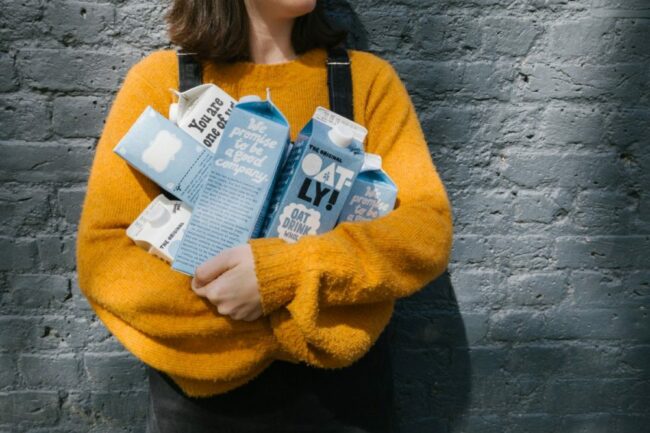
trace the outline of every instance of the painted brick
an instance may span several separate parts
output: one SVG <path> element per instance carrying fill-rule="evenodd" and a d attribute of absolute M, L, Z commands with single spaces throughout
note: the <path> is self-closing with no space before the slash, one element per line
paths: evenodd
<path fill-rule="evenodd" d="M 44 308 L 61 309 L 65 301 L 70 298 L 69 280 L 65 277 L 60 275 L 31 274 L 21 274 L 9 278 L 9 284 L 10 290 L 9 295 L 10 299 L 9 303 L 15 308 L 25 309 Z"/>
<path fill-rule="evenodd" d="M 476 306 L 498 306 L 503 304 L 506 294 L 501 283 L 501 279 L 498 273 L 494 271 L 490 271 L 470 269 L 459 269 L 452 274 L 452 280 L 458 302 L 462 308 L 470 310 Z"/>
<path fill-rule="evenodd" d="M 517 193 L 514 205 L 514 218 L 517 223 L 532 223 L 549 224 L 565 216 L 572 209 L 572 196 L 568 191 L 561 189 L 553 189 L 555 190 L 537 191 L 521 191 Z"/>
<path fill-rule="evenodd" d="M 636 433 L 647 430 L 650 389 L 648 315 L 649 302 L 650 166 L 650 38 L 648 0 L 325 0 L 329 15 L 351 30 L 350 46 L 376 53 L 392 63 L 409 91 L 433 159 L 453 205 L 455 238 L 449 276 L 437 280 L 396 304 L 392 356 L 396 393 L 394 410 L 403 432 L 546 433 L 550 431 Z M 0 433 L 121 433 L 143 431 L 147 394 L 143 365 L 118 342 L 98 319 L 79 288 L 75 273 L 74 240 L 94 150 L 113 98 L 130 65 L 151 51 L 169 47 L 163 16 L 169 5 L 165 1 L 140 2 L 117 0 L 0 0 L 0 220 Z"/>
<path fill-rule="evenodd" d="M 72 236 L 40 236 L 37 241 L 41 269 L 47 270 L 62 269 L 60 270 L 70 271 L 74 270 L 76 266 L 75 250 L 76 246 L 76 238 Z"/>
<path fill-rule="evenodd" d="M 557 239 L 556 244 L 558 265 L 562 267 L 589 268 L 595 267 L 612 268 L 647 268 L 650 264 L 650 236 L 590 236 L 586 237 L 564 236 Z"/>
<path fill-rule="evenodd" d="M 76 225 L 79 220 L 86 191 L 85 187 L 74 187 L 72 188 L 63 188 L 59 190 L 57 195 L 58 207 L 60 213 L 69 224 Z"/>
<path fill-rule="evenodd" d="M 49 198 L 49 194 L 46 189 L 34 188 L 25 189 L 22 185 L 16 183 L 12 184 L 6 183 L 4 187 L 0 187 L 0 220 L 4 221 L 0 229 L 0 234 L 10 236 L 23 236 L 41 227 L 44 221 L 47 221 L 51 213 Z"/>
<path fill-rule="evenodd" d="M 103 129 L 104 121 L 107 115 L 107 103 L 106 98 L 92 97 L 84 97 L 66 97 L 58 98 L 54 101 L 53 108 L 53 117 L 52 121 L 54 132 L 60 136 L 73 138 L 82 137 L 98 137 Z"/>
<path fill-rule="evenodd" d="M 68 1 L 60 0 L 46 4 L 43 21 L 46 25 L 50 26 L 53 37 L 67 45 L 104 43 L 108 44 L 113 33 L 115 22 L 115 9 L 113 5 L 104 3 Z"/>
<path fill-rule="evenodd" d="M 547 64 L 539 62 L 524 64 L 519 70 L 520 85 L 522 97 L 528 100 L 591 100 L 595 98 L 606 98 L 610 100 L 621 100 L 629 103 L 640 100 L 647 85 L 647 75 L 640 63 L 630 63 L 630 57 L 621 59 L 620 63 L 603 65 L 562 63 L 551 63 Z"/>
<path fill-rule="evenodd" d="M 0 92 L 5 92 L 15 90 L 18 88 L 18 84 L 16 70 L 15 71 L 14 61 L 12 57 L 6 53 L 0 53 Z"/>
<path fill-rule="evenodd" d="M 86 181 L 93 155 L 90 145 L 84 146 L 77 143 L 63 142 L 54 144 L 28 143 L 17 144 L 13 143 L 0 143 L 0 179 L 7 181 L 34 182 L 46 182 L 50 181 L 65 182 L 71 182 Z"/>
<path fill-rule="evenodd" d="M 493 340 L 514 341 L 533 341 L 538 339 L 544 334 L 545 324 L 543 314 L 535 311 L 525 311 L 508 310 L 494 314 L 490 319 L 490 335 Z"/>
<path fill-rule="evenodd" d="M 128 390 L 135 388 L 144 388 L 147 384 L 146 371 L 143 364 L 129 353 L 86 353 L 84 356 L 84 368 L 94 389 L 104 391 Z"/>
<path fill-rule="evenodd" d="M 584 188 L 599 187 L 623 182 L 625 177 L 619 156 L 611 153 L 564 152 L 534 151 L 518 148 L 509 148 L 503 154 L 500 164 L 500 169 L 504 176 L 518 186 L 529 188 L 539 188 L 544 186 L 563 187 L 569 188 L 580 187 Z"/>
<path fill-rule="evenodd" d="M 527 54 L 531 48 L 535 39 L 541 34 L 542 27 L 533 20 L 527 19 L 523 20 L 519 18 L 497 17 L 484 19 L 480 25 L 483 32 L 482 50 L 484 55 L 495 56 L 501 55 L 512 56 L 521 56 Z"/>
<path fill-rule="evenodd" d="M 57 50 L 53 49 L 25 49 L 18 53 L 17 62 L 29 85 L 38 89 L 69 91 L 77 90 L 94 91 L 100 90 L 113 91 L 117 89 L 129 66 L 135 63 L 137 56 L 132 53 L 112 53 L 78 49 Z"/>
<path fill-rule="evenodd" d="M 11 2 L 7 0 L 3 0 L 2 5 L 5 6 L 11 3 L 11 7 L 3 7 L 3 13 L 0 17 L 0 41 L 10 41 L 25 39 L 29 39 L 40 36 L 42 28 L 40 18 L 43 8 L 42 2 L 38 0 L 26 0 L 19 2 Z"/>
<path fill-rule="evenodd" d="M 60 415 L 59 406 L 59 398 L 58 393 L 49 391 L 18 391 L 14 392 L 0 392 L 0 425 L 5 424 L 9 424 L 13 427 L 21 425 L 37 427 L 42 426 L 51 426 L 57 423 Z"/>
<path fill-rule="evenodd" d="M 19 357 L 18 364 L 18 369 L 20 373 L 22 382 L 29 388 L 60 388 L 67 389 L 78 386 L 79 382 L 84 379 L 80 366 L 80 360 L 73 354 L 65 354 L 54 356 L 49 356 L 24 354 Z"/>
<path fill-rule="evenodd" d="M 167 48 L 167 38 L 165 22 L 160 18 L 167 9 L 168 4 L 159 2 L 131 2 L 117 8 L 116 13 L 116 22 L 120 24 L 116 28 L 115 35 L 119 40 L 150 51 L 153 47 L 158 48 Z"/>
<path fill-rule="evenodd" d="M 0 237 L 0 271 L 21 271 L 33 269 L 37 263 L 37 246 L 33 239 L 25 238 L 10 238 Z"/>
<path fill-rule="evenodd" d="M 91 403 L 101 417 L 111 422 L 112 425 L 121 426 L 129 426 L 135 423 L 142 424 L 148 408 L 147 402 L 147 393 L 143 391 L 134 391 L 127 393 L 98 392 L 91 395 Z"/>
<path fill-rule="evenodd" d="M 16 357 L 11 354 L 0 354 L 0 391 L 8 387 L 11 387 L 15 385 L 17 380 L 17 376 Z"/>
<path fill-rule="evenodd" d="M 614 20 L 606 19 L 585 18 L 573 20 L 561 21 L 553 25 L 549 31 L 549 44 L 547 52 L 550 58 L 567 59 L 572 59 L 576 57 L 584 57 L 600 59 L 607 56 L 609 52 L 613 50 L 614 46 Z"/>
<path fill-rule="evenodd" d="M 566 274 L 562 272 L 526 272 L 526 273 L 514 275 L 509 278 L 507 283 L 508 291 L 508 298 L 509 302 L 516 306 L 549 305 L 556 305 L 562 302 L 566 295 L 568 290 L 568 284 Z"/>
<path fill-rule="evenodd" d="M 545 137 L 546 143 L 557 144 L 562 144 L 578 142 L 589 144 L 596 144 L 602 139 L 604 132 L 604 117 L 602 113 L 586 108 L 571 106 L 549 106 L 542 116 L 541 129 Z"/>
<path fill-rule="evenodd" d="M 0 140 L 14 139 L 23 140 L 41 140 L 49 138 L 51 134 L 50 120 L 50 114 L 51 110 L 49 101 L 45 98 L 32 94 L 19 94 L 0 98 L 0 124 L 3 126 L 0 129 Z"/>

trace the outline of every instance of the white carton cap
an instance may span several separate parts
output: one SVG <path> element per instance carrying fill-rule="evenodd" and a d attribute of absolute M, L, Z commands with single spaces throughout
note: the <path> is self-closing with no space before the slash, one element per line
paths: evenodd
<path fill-rule="evenodd" d="M 157 205 L 153 206 L 145 216 L 145 218 L 152 226 L 156 227 L 160 227 L 164 225 L 171 217 L 170 212 L 160 203 L 156 203 Z"/>
<path fill-rule="evenodd" d="M 238 102 L 240 103 L 255 102 L 259 102 L 263 100 L 258 96 L 256 95 L 245 95 L 240 98 Z"/>
<path fill-rule="evenodd" d="M 172 103 L 169 107 L 169 113 L 168 117 L 171 122 L 176 123 L 178 122 L 178 112 L 179 110 L 178 103 Z"/>
<path fill-rule="evenodd" d="M 370 153 L 364 153 L 364 161 L 363 165 L 361 169 L 362 172 L 369 171 L 374 171 L 382 169 L 382 159 L 381 155 Z"/>
<path fill-rule="evenodd" d="M 340 147 L 347 148 L 351 143 L 353 138 L 353 134 L 352 130 L 348 127 L 342 124 L 339 124 L 330 129 L 328 135 L 329 139 L 335 144 Z"/>

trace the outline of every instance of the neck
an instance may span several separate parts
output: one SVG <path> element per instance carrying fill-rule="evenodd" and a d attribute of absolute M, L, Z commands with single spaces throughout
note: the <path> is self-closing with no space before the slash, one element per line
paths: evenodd
<path fill-rule="evenodd" d="M 267 64 L 280 63 L 292 60 L 296 57 L 291 41 L 291 35 L 293 24 L 293 19 L 273 19 L 265 17 L 252 7 L 249 11 L 250 23 L 249 37 L 251 58 L 254 63 L 262 63 Z"/>

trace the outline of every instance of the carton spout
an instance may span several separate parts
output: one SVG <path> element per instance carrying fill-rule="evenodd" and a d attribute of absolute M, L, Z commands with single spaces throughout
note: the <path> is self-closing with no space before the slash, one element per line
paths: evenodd
<path fill-rule="evenodd" d="M 256 102 L 260 102 L 262 101 L 260 97 L 256 95 L 245 95 L 240 98 L 238 102 L 241 103 Z"/>
<path fill-rule="evenodd" d="M 366 152 L 364 155 L 364 162 L 360 172 L 373 171 L 380 170 L 382 167 L 382 160 L 381 155 Z"/>
<path fill-rule="evenodd" d="M 152 226 L 157 228 L 162 226 L 169 221 L 171 217 L 171 213 L 166 207 L 162 206 L 155 206 L 150 209 L 149 213 L 144 216 L 144 220 L 148 222 Z"/>
<path fill-rule="evenodd" d="M 343 148 L 347 148 L 352 142 L 353 136 L 352 130 L 344 125 L 340 124 L 332 128 L 328 133 L 328 138 L 336 145 Z"/>
<path fill-rule="evenodd" d="M 178 103 L 171 103 L 169 107 L 169 111 L 168 116 L 169 120 L 176 124 L 178 123 L 178 114 L 179 110 Z"/>

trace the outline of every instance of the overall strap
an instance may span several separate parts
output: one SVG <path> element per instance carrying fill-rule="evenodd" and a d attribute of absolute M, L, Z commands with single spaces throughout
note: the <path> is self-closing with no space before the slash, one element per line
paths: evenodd
<path fill-rule="evenodd" d="M 350 60 L 346 49 L 342 46 L 338 46 L 333 48 L 328 49 L 327 68 L 327 79 L 330 107 L 331 110 L 351 120 L 354 120 L 353 109 L 353 102 L 352 81 Z M 179 74 L 179 91 L 182 92 L 199 85 L 202 84 L 202 74 L 201 65 L 194 53 L 190 53 L 177 51 Z"/>
<path fill-rule="evenodd" d="M 200 62 L 194 53 L 177 50 L 179 85 L 179 92 L 183 92 L 198 85 L 202 84 L 202 70 Z M 162 193 L 168 200 L 180 200 L 176 197 L 162 188 Z"/>
<path fill-rule="evenodd" d="M 191 88 L 202 84 L 202 73 L 201 64 L 195 54 L 196 53 L 183 52 L 179 50 L 177 52 L 179 75 L 179 91 L 183 92 Z"/>
<path fill-rule="evenodd" d="M 328 76 L 327 80 L 330 104 L 330 109 L 336 113 L 354 121 L 353 106 L 353 95 L 351 69 L 350 61 L 347 50 L 342 45 L 328 49 L 327 70 Z"/>

